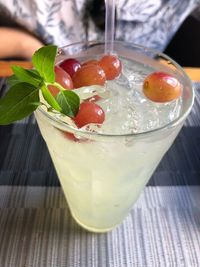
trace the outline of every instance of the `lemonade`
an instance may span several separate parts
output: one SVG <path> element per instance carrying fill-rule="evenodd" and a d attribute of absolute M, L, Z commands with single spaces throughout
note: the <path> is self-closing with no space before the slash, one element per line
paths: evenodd
<path fill-rule="evenodd" d="M 105 85 L 96 87 L 91 86 L 82 88 L 82 94 L 89 92 L 93 97 L 93 92 L 100 97 L 95 100 L 105 113 L 105 119 L 102 124 L 96 123 L 87 125 L 79 129 L 73 125 L 61 115 L 46 112 L 45 108 L 39 108 L 35 113 L 38 124 L 51 156 L 72 215 L 79 224 L 90 231 L 99 232 L 105 232 L 110 230 L 121 223 L 128 213 L 165 153 L 170 147 L 181 128 L 191 108 L 193 101 L 193 93 L 190 82 L 180 67 L 166 57 L 148 49 L 116 42 L 114 48 L 115 53 L 119 56 L 122 66 L 121 74 L 115 79 L 106 81 Z M 173 101 L 162 103 L 157 103 L 146 98 L 142 90 L 144 80 L 151 72 L 164 71 L 175 76 L 183 88 L 182 96 Z M 58 64 L 68 57 L 76 58 L 81 62 L 98 59 L 104 53 L 102 44 L 90 43 L 92 44 L 77 44 L 63 48 L 57 59 Z"/>

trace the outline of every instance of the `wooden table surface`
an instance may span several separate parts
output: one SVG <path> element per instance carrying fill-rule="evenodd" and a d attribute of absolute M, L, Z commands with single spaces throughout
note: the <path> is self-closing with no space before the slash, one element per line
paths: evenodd
<path fill-rule="evenodd" d="M 0 61 L 0 77 L 7 77 L 11 75 L 12 73 L 11 65 L 17 65 L 21 66 L 25 68 L 30 68 L 32 67 L 32 63 L 29 61 L 2 61 L 4 60 Z M 187 67 L 188 68 L 184 68 L 184 69 L 192 81 L 199 81 L 200 83 L 200 66 L 199 68 Z"/>

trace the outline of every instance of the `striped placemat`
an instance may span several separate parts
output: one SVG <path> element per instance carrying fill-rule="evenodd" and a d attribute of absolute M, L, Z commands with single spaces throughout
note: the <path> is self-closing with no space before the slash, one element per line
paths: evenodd
<path fill-rule="evenodd" d="M 0 191 L 0 238 L 1 242 L 0 249 L 0 266 L 5 267 L 28 267 L 32 266 L 37 267 L 131 267 L 163 267 L 167 266 L 174 267 L 200 267 L 200 186 L 146 187 L 141 196 L 123 223 L 113 231 L 106 234 L 98 234 L 90 233 L 81 228 L 75 223 L 70 214 L 60 187 L 41 187 L 1 186 Z"/>

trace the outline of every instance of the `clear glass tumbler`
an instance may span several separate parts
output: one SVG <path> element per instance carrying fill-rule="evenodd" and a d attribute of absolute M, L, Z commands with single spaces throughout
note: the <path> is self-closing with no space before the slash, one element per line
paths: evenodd
<path fill-rule="evenodd" d="M 57 173 L 72 215 L 78 224 L 90 231 L 97 232 L 106 232 L 112 229 L 121 223 L 127 215 L 156 168 L 163 156 L 170 147 L 176 137 L 192 107 L 194 98 L 194 94 L 191 83 L 183 69 L 167 56 L 147 48 L 121 42 L 115 42 L 114 47 L 114 51 L 122 58 L 143 64 L 144 68 L 156 71 L 164 71 L 176 76 L 183 86 L 180 115 L 175 120 L 164 125 L 160 128 L 139 133 L 113 134 L 103 134 L 92 132 L 87 132 L 73 128 L 44 110 L 40 108 L 35 112 L 36 118 L 42 135 L 46 143 Z M 65 58 L 77 58 L 85 60 L 89 58 L 93 58 L 104 53 L 104 43 L 90 42 L 92 43 L 78 43 L 60 48 L 57 63 Z M 65 133 L 69 133 L 79 136 L 79 140 L 73 140 L 73 138 L 67 138 Z"/>

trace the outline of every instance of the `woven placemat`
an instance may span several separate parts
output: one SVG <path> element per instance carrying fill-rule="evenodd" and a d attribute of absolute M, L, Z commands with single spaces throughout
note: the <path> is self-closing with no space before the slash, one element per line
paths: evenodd
<path fill-rule="evenodd" d="M 1 186 L 0 191 L 0 238 L 1 242 L 0 249 L 0 266 L 5 267 L 97 267 L 163 267 L 167 266 L 188 267 L 200 267 L 200 186 L 158 187 L 146 187 L 141 196 L 123 223 L 113 231 L 106 234 L 96 234 L 90 233 L 81 228 L 75 223 L 70 214 L 60 187 L 41 187 Z"/>

